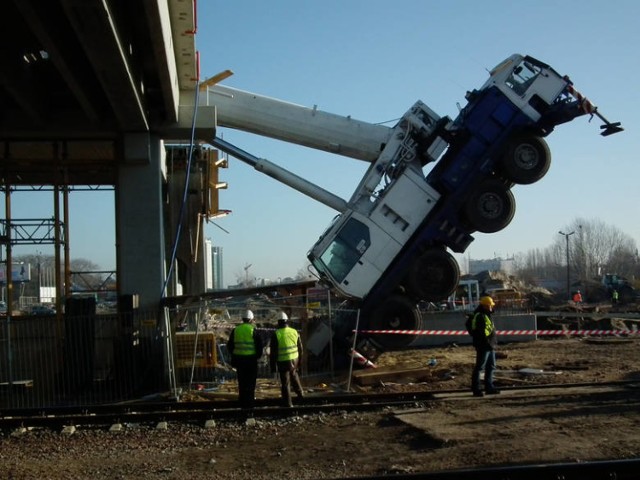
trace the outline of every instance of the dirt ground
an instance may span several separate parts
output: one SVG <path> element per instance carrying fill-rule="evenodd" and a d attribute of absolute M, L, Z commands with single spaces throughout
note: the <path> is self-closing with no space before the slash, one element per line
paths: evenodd
<path fill-rule="evenodd" d="M 25 479 L 245 479 L 312 479 L 349 477 L 539 463 L 638 458 L 640 449 L 640 339 L 613 338 L 596 340 L 558 338 L 501 346 L 496 383 L 504 389 L 501 395 L 473 398 L 469 392 L 442 394 L 435 400 L 400 410 L 387 409 L 376 413 L 340 413 L 273 419 L 254 418 L 245 422 L 221 421 L 211 430 L 195 425 L 170 425 L 166 431 L 143 425 L 127 425 L 122 432 L 109 432 L 104 429 L 80 429 L 72 436 L 46 430 L 33 430 L 19 437 L 3 431 L 0 440 L 0 478 Z M 375 391 L 420 390 L 453 390 L 468 387 L 474 352 L 469 346 L 449 346 L 383 354 L 377 361 L 379 369 L 405 369 L 412 366 L 424 373 L 401 381 L 385 381 L 365 388 L 354 384 L 354 388 Z M 613 381 L 638 379 L 638 387 L 562 390 L 551 388 L 540 390 L 508 390 L 512 386 Z M 306 384 L 309 395 L 321 394 L 334 387 L 328 382 Z M 274 385 L 271 380 L 261 380 L 258 396 L 273 396 Z M 432 358 L 436 365 L 427 367 Z"/>

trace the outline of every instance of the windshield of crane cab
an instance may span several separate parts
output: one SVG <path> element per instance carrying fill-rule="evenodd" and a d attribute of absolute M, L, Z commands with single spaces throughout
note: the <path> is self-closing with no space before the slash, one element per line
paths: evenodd
<path fill-rule="evenodd" d="M 327 272 L 338 282 L 342 282 L 358 261 L 370 245 L 370 240 L 369 229 L 360 221 L 351 218 L 344 226 L 336 236 L 320 257 L 321 270 Z"/>
<path fill-rule="evenodd" d="M 507 86 L 511 88 L 519 95 L 524 95 L 527 90 L 539 75 L 541 71 L 540 67 L 526 60 L 524 60 L 515 67 L 510 75 L 505 82 Z"/>

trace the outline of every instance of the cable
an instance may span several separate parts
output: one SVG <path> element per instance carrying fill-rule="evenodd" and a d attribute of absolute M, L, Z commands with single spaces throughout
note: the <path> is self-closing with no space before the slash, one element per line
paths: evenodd
<path fill-rule="evenodd" d="M 166 293 L 167 287 L 173 273 L 175 261 L 177 254 L 177 249 L 181 235 L 184 216 L 187 202 L 189 181 L 190 180 L 191 166 L 193 156 L 195 139 L 196 122 L 199 100 L 199 88 L 195 87 L 195 99 L 193 116 L 192 121 L 190 145 L 188 160 L 186 168 L 184 188 L 183 196 L 179 215 L 176 228 L 176 232 L 173 244 L 171 259 L 169 267 L 161 293 L 161 297 L 164 297 Z"/>

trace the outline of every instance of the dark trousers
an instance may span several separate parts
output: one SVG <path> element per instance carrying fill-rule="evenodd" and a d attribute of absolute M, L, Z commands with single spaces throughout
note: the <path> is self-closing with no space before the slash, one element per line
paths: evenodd
<path fill-rule="evenodd" d="M 255 405 L 255 393 L 258 367 L 257 366 L 257 360 L 253 357 L 245 357 L 239 356 L 234 358 L 234 365 L 236 369 L 237 376 L 240 407 L 244 409 L 252 409 Z"/>
<path fill-rule="evenodd" d="M 288 361 L 286 362 L 278 362 L 278 368 L 281 384 L 281 397 L 284 406 L 292 406 L 292 403 L 290 391 L 292 387 L 299 399 L 303 397 L 303 391 L 297 368 L 290 363 L 293 363 Z"/>
<path fill-rule="evenodd" d="M 480 391 L 480 375 L 483 369 L 485 373 L 484 378 L 484 385 L 486 390 L 491 390 L 495 388 L 493 382 L 494 372 L 496 368 L 496 358 L 494 349 L 480 348 L 476 348 L 476 359 L 474 368 L 472 374 L 471 385 L 472 391 Z"/>

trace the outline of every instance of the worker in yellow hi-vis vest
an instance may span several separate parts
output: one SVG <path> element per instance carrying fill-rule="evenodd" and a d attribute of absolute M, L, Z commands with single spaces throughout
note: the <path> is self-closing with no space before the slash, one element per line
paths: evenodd
<path fill-rule="evenodd" d="M 298 370 L 302 356 L 302 342 L 297 331 L 288 325 L 288 317 L 283 311 L 278 320 L 278 326 L 271 338 L 270 347 L 270 364 L 272 373 L 276 373 L 276 368 L 279 373 L 281 384 L 281 395 L 284 406 L 293 407 L 290 390 L 291 386 L 297 395 L 298 400 L 303 399 L 303 391 L 298 372 Z"/>
<path fill-rule="evenodd" d="M 476 353 L 475 365 L 472 374 L 471 384 L 472 390 L 474 396 L 482 397 L 486 391 L 487 394 L 499 394 L 500 390 L 494 386 L 493 381 L 494 373 L 496 369 L 496 359 L 495 350 L 497 346 L 497 341 L 496 330 L 491 317 L 495 304 L 494 300 L 489 296 L 482 296 L 479 300 L 479 304 L 473 314 L 469 327 Z M 483 392 L 480 385 L 480 375 L 484 370 L 484 381 L 485 391 Z"/>
<path fill-rule="evenodd" d="M 241 409 L 249 410 L 253 409 L 255 404 L 255 392 L 257 380 L 258 366 L 258 360 L 261 356 L 263 351 L 263 342 L 255 327 L 254 320 L 254 316 L 252 310 L 246 310 L 242 317 L 242 324 L 238 325 L 232 332 L 227 343 L 227 348 L 231 355 L 231 360 L 232 366 L 236 369 L 238 385 L 239 401 Z"/>

